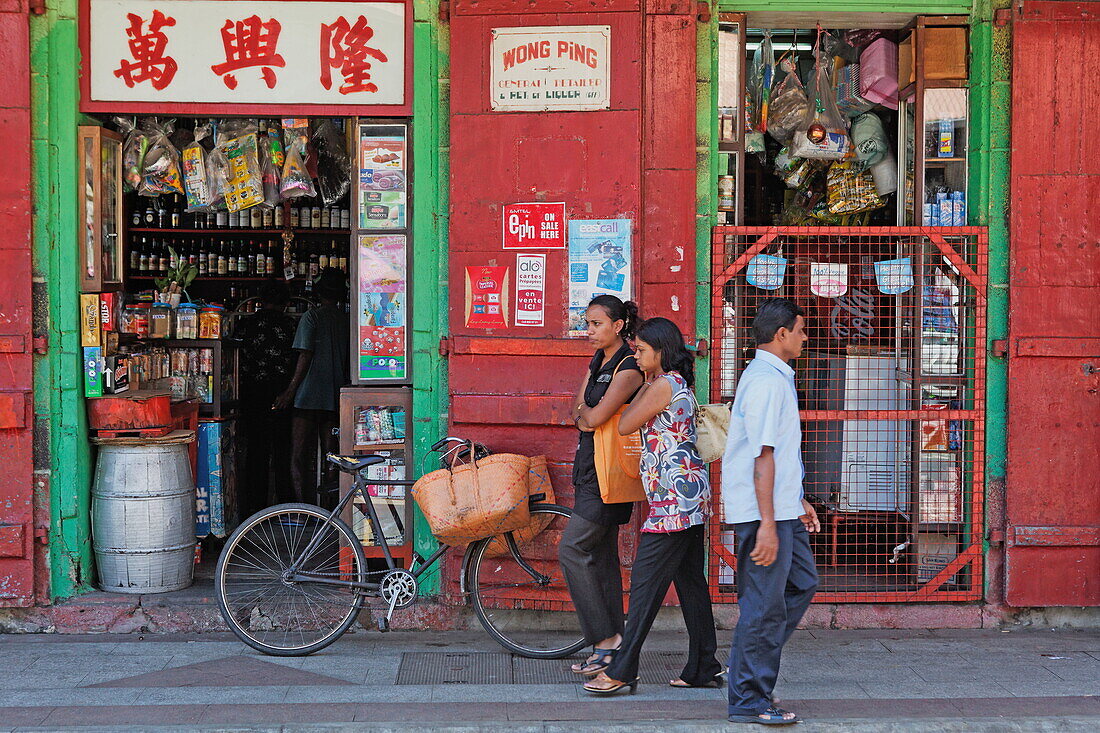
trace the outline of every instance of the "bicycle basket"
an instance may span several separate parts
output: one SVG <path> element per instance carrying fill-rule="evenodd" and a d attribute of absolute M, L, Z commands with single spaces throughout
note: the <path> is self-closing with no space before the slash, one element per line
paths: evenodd
<path fill-rule="evenodd" d="M 528 496 L 540 496 L 539 503 L 555 503 L 555 496 L 550 479 L 545 455 L 530 457 L 530 465 L 528 475 Z M 513 535 L 517 544 L 522 545 L 531 541 L 545 529 L 554 518 L 554 515 L 533 515 L 528 525 L 514 531 Z M 496 557 L 508 554 L 509 550 L 505 541 L 499 537 L 495 537 L 484 551 L 484 557 Z"/>

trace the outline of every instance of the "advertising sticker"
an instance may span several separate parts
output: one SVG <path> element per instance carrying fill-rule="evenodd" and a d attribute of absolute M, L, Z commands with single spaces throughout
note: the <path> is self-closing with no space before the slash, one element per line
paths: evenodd
<path fill-rule="evenodd" d="M 489 328 L 506 327 L 508 323 L 508 292 L 509 268 L 505 266 L 466 266 L 465 271 L 465 326 L 473 328 Z"/>
<path fill-rule="evenodd" d="M 523 203 L 507 204 L 503 206 L 503 246 L 504 250 L 521 249 L 565 249 L 565 202 L 555 203 Z"/>
<path fill-rule="evenodd" d="M 362 125 L 360 129 L 358 153 L 359 188 L 358 203 L 359 229 L 402 229 L 406 227 L 407 180 L 406 172 L 407 152 L 404 125 Z"/>
<path fill-rule="evenodd" d="M 631 267 L 632 263 L 631 246 L 631 219 L 610 219 L 606 220 L 573 220 L 569 222 L 569 317 L 568 336 L 582 336 L 586 335 L 585 313 L 592 298 L 601 294 L 611 294 L 625 301 L 630 299 L 632 291 Z"/>
<path fill-rule="evenodd" d="M 543 326 L 545 321 L 545 284 L 546 254 L 517 254 L 516 263 L 516 305 L 515 326 Z"/>
<path fill-rule="evenodd" d="M 356 323 L 358 340 L 358 376 L 360 380 L 399 380 L 408 378 L 407 362 L 406 309 L 407 284 L 406 279 L 406 240 L 404 235 L 360 235 L 358 250 L 358 278 Z"/>
<path fill-rule="evenodd" d="M 833 298 L 843 295 L 847 290 L 847 265 L 842 263 L 811 263 L 810 284 L 811 292 L 821 297 Z"/>

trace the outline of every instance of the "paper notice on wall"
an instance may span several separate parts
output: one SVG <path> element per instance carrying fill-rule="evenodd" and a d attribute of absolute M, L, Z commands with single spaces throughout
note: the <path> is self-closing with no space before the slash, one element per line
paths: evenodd
<path fill-rule="evenodd" d="M 631 299 L 632 288 L 631 219 L 609 219 L 605 220 L 571 220 L 568 227 L 569 275 L 569 320 L 568 335 L 572 337 L 586 336 L 585 312 L 592 297 L 603 294 L 613 295 L 624 301 Z"/>
<path fill-rule="evenodd" d="M 838 297 L 847 292 L 847 265 L 842 263 L 811 263 L 810 291 L 819 297 L 833 298 Z"/>
<path fill-rule="evenodd" d="M 506 327 L 508 323 L 508 304 L 509 268 L 505 266 L 466 266 L 465 271 L 465 326 L 472 328 L 491 328 Z"/>
<path fill-rule="evenodd" d="M 516 302 L 515 325 L 541 327 L 545 322 L 545 284 L 546 254 L 518 254 L 516 260 Z"/>

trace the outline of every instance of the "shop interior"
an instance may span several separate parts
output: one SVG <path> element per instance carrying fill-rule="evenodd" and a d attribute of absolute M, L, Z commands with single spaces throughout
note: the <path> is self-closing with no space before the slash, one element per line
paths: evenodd
<path fill-rule="evenodd" d="M 750 320 L 760 302 L 769 297 L 790 297 L 806 311 L 809 343 L 794 365 L 803 420 L 806 495 L 822 519 L 822 532 L 813 538 L 824 590 L 839 599 L 870 599 L 869 594 L 913 591 L 933 578 L 966 547 L 971 507 L 965 489 L 973 478 L 975 425 L 967 420 L 883 419 L 878 412 L 960 410 L 974 405 L 974 302 L 958 269 L 920 237 L 874 234 L 867 227 L 937 226 L 967 260 L 975 255 L 971 242 L 948 228 L 967 226 L 968 123 L 966 18 L 847 13 L 824 15 L 775 13 L 720 15 L 718 78 L 718 225 L 779 228 L 771 242 L 714 301 L 714 332 L 722 335 L 718 398 L 730 402 L 741 370 L 753 356 Z M 715 268 L 727 267 L 762 236 L 763 229 L 727 234 L 715 253 Z M 719 554 L 715 564 L 718 593 L 733 592 L 736 572 Z M 731 553 L 735 545 L 732 527 L 720 525 L 721 543 Z M 967 588 L 971 577 L 961 570 L 943 588 Z"/>
<path fill-rule="evenodd" d="M 341 478 L 322 458 L 329 450 L 381 452 L 389 460 L 371 468 L 373 478 L 403 481 L 410 417 L 404 330 L 407 211 L 406 123 L 333 117 L 288 119 L 163 117 L 115 115 L 81 127 L 81 203 L 85 221 L 81 281 L 85 385 L 92 438 L 157 439 L 172 429 L 196 432 L 189 455 L 197 489 L 196 535 L 200 538 L 198 577 L 210 577 L 222 542 L 240 520 L 271 505 L 291 500 L 334 507 Z M 345 376 L 333 410 L 310 410 L 310 420 L 298 423 L 293 390 L 286 396 L 300 352 L 293 347 L 303 317 L 328 301 L 339 314 L 330 359 Z M 404 544 L 410 524 L 403 486 L 378 486 L 376 500 L 389 542 Z M 370 550 L 375 543 L 358 504 L 346 518 Z M 164 402 L 164 411 L 132 407 Z"/>

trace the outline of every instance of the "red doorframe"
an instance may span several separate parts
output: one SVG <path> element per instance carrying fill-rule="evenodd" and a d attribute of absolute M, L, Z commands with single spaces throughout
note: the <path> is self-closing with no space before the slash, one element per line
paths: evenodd
<path fill-rule="evenodd" d="M 1011 606 L 1100 605 L 1100 342 L 1096 317 L 1100 310 L 1100 158 L 1094 154 L 1093 120 L 1100 105 L 1100 89 L 1086 81 L 1100 76 L 1100 5 L 1090 2 L 1025 2 L 1013 25 L 1012 186 L 1010 303 L 1009 320 L 1006 573 L 1007 601 Z M 1074 59 L 1072 65 L 1035 63 L 1049 58 Z"/>
<path fill-rule="evenodd" d="M 0 279 L 0 465 L 7 467 L 0 479 L 0 606 L 30 606 L 34 601 L 33 541 L 32 426 L 33 422 L 31 300 L 32 267 L 30 82 L 29 11 L 25 0 L 0 3 L 0 49 L 4 49 L 5 72 L 0 78 L 0 136 L 8 142 L 4 176 L 0 176 L 0 272 L 5 273 Z"/>

